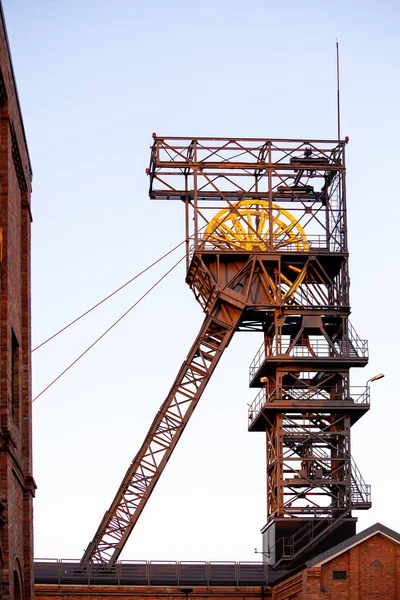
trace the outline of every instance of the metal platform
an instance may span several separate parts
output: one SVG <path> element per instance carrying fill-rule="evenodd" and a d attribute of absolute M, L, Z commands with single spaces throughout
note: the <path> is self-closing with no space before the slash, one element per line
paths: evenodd
<path fill-rule="evenodd" d="M 114 564 L 112 568 L 94 564 L 89 564 L 84 569 L 80 568 L 80 560 L 65 560 L 35 559 L 35 584 L 76 585 L 99 585 L 120 586 L 125 585 L 145 586 L 168 585 L 174 586 L 191 585 L 211 587 L 216 586 L 266 586 L 274 582 L 285 574 L 287 570 L 274 570 L 264 562 L 186 562 L 164 561 L 121 561 Z"/>

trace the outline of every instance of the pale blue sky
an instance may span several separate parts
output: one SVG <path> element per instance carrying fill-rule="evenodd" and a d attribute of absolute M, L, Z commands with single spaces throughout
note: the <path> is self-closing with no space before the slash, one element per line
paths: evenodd
<path fill-rule="evenodd" d="M 353 455 L 366 481 L 373 485 L 373 510 L 360 514 L 359 528 L 378 521 L 400 531 L 400 517 L 393 500 L 400 495 L 396 461 L 399 411 L 395 378 L 399 329 L 394 313 L 399 292 L 398 275 L 400 203 L 397 181 L 400 95 L 399 72 L 399 2 L 288 2 L 206 0 L 201 3 L 121 0 L 3 0 L 33 169 L 33 339 L 36 344 L 89 307 L 183 238 L 183 215 L 180 204 L 149 202 L 146 175 L 152 131 L 162 135 L 332 138 L 336 136 L 335 40 L 340 39 L 343 134 L 351 136 L 347 152 L 352 321 L 361 336 L 369 338 L 371 358 L 368 368 L 354 373 L 353 384 L 360 385 L 377 372 L 385 370 L 386 378 L 374 385 L 372 410 L 353 429 Z M 202 312 L 185 284 L 183 264 L 129 317 L 34 405 L 34 474 L 37 480 L 35 556 L 79 558 L 95 532 L 202 322 Z M 256 335 L 237 335 L 223 358 L 123 554 L 122 559 L 254 560 L 253 548 L 261 543 L 259 531 L 266 521 L 263 434 L 247 433 L 246 405 L 256 394 L 247 387 L 248 365 L 262 340 Z M 34 393 L 38 392 L 177 260 L 177 254 L 34 356 Z"/>

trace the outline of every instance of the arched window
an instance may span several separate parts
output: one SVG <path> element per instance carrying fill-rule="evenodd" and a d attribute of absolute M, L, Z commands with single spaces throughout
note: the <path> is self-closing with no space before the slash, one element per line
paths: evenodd
<path fill-rule="evenodd" d="M 18 573 L 17 570 L 14 570 L 13 584 L 14 596 L 14 600 L 23 600 L 23 594 L 22 592 L 20 578 Z"/>

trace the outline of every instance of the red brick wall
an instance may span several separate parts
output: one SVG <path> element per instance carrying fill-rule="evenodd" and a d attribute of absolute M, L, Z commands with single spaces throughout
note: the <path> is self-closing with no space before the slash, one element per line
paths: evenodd
<path fill-rule="evenodd" d="M 33 546 L 32 499 L 34 488 L 32 474 L 31 419 L 30 262 L 30 190 L 31 175 L 28 155 L 10 60 L 3 18 L 0 22 L 0 225 L 3 235 L 3 256 L 0 265 L 0 499 L 5 508 L 3 515 L 4 522 L 0 532 L 1 598 L 15 598 L 19 596 L 28 600 L 33 597 Z M 18 344 L 18 351 L 12 353 L 12 342 L 13 332 Z"/>
<path fill-rule="evenodd" d="M 376 534 L 318 568 L 309 569 L 307 573 L 307 598 L 318 600 L 400 600 L 400 545 L 380 534 Z M 347 580 L 333 580 L 333 571 L 347 571 Z M 382 566 L 373 566 L 374 561 L 379 561 Z"/>
<path fill-rule="evenodd" d="M 67 596 L 69 600 L 92 600 L 99 597 L 103 600 L 114 600 L 117 596 L 119 600 L 126 600 L 134 598 L 138 600 L 185 600 L 185 596 L 177 587 L 159 586 L 152 586 L 148 587 L 142 586 L 92 586 L 84 585 L 80 586 L 66 585 L 35 585 L 36 600 L 64 600 Z M 189 600 L 242 600 L 267 599 L 271 598 L 271 592 L 267 592 L 258 586 L 252 587 L 203 587 L 194 587 L 194 591 L 189 596 Z"/>
<path fill-rule="evenodd" d="M 384 598 L 388 600 L 400 598 L 400 546 L 394 544 L 383 536 L 377 535 L 365 542 L 359 549 L 359 597 L 362 598 L 368 593 L 371 600 L 380 599 Z M 383 566 L 370 566 L 377 559 Z"/>
<path fill-rule="evenodd" d="M 302 600 L 303 596 L 305 581 L 305 572 L 302 572 L 294 576 L 290 577 L 281 583 L 276 585 L 273 589 L 273 594 L 272 596 L 273 600 Z"/>
<path fill-rule="evenodd" d="M 377 534 L 320 566 L 307 569 L 276 585 L 273 590 L 273 600 L 400 600 L 400 545 L 381 534 Z M 346 571 L 348 577 L 344 580 L 333 580 L 333 571 Z M 372 565 L 377 559 L 382 566 Z"/>

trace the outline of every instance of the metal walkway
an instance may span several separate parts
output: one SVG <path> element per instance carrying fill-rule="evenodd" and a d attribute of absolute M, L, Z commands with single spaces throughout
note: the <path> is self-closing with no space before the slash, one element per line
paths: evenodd
<path fill-rule="evenodd" d="M 118 562 L 110 569 L 100 565 L 91 564 L 83 570 L 79 568 L 80 560 L 35 559 L 35 584 L 78 585 L 136 585 L 141 586 L 164 585 L 179 586 L 183 585 L 210 586 L 267 586 L 283 576 L 287 571 L 283 570 L 275 571 L 260 562 L 200 562 L 122 561 Z"/>

